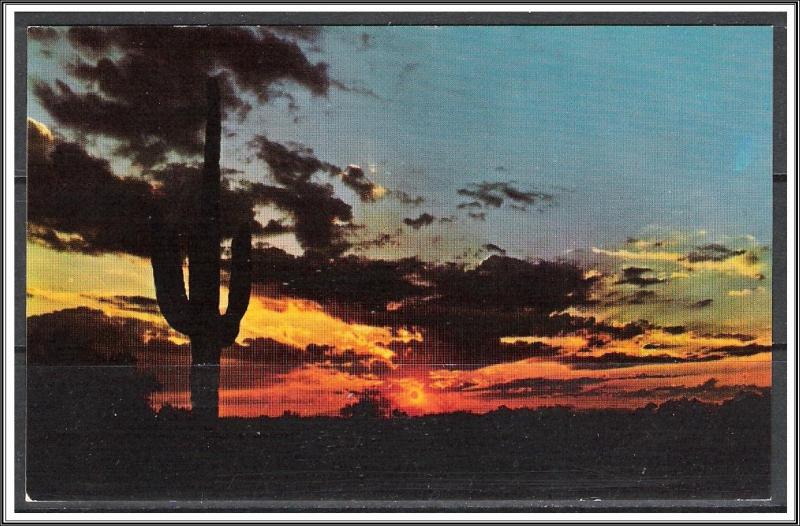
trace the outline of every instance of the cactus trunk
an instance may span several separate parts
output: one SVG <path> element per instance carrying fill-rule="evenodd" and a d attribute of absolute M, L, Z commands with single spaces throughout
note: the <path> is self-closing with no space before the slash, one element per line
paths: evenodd
<path fill-rule="evenodd" d="M 200 338 L 193 338 L 191 345 L 192 361 L 190 373 L 190 389 L 193 415 L 206 419 L 218 417 L 219 400 L 220 356 L 220 348 L 210 341 L 204 341 Z"/>
<path fill-rule="evenodd" d="M 243 225 L 232 243 L 228 308 L 224 316 L 219 313 L 220 285 L 220 153 L 221 113 L 219 88 L 216 79 L 209 79 L 207 87 L 208 94 L 206 136 L 199 211 L 199 215 L 188 235 L 189 283 L 188 298 L 184 286 L 182 269 L 183 257 L 177 235 L 155 214 L 152 219 L 153 235 L 152 265 L 157 298 L 162 315 L 175 330 L 190 337 L 192 358 L 190 381 L 193 413 L 199 416 L 214 417 L 218 415 L 218 395 L 220 358 L 221 348 L 231 345 L 238 333 L 240 321 L 248 307 L 250 294 L 250 255 L 251 245 L 249 224 Z"/>

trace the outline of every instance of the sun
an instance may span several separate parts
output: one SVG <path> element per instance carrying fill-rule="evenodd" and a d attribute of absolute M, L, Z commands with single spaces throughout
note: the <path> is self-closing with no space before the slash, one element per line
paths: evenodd
<path fill-rule="evenodd" d="M 413 389 L 408 391 L 408 397 L 411 402 L 415 404 L 419 404 L 424 402 L 425 397 L 423 392 L 419 390 Z"/>
<path fill-rule="evenodd" d="M 396 381 L 399 387 L 399 397 L 404 405 L 420 408 L 424 406 L 428 403 L 428 398 L 426 393 L 424 384 L 418 380 L 410 378 L 407 378 Z"/>

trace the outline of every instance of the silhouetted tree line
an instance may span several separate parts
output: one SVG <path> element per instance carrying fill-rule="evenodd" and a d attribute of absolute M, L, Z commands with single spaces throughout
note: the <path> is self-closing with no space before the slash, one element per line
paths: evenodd
<path fill-rule="evenodd" d="M 134 367 L 34 367 L 28 368 L 27 435 L 27 491 L 34 498 L 247 498 L 574 498 L 585 497 L 620 498 L 761 498 L 769 495 L 770 457 L 770 394 L 745 393 L 719 405 L 686 398 L 632 410 L 577 411 L 567 407 L 511 410 L 503 407 L 484 415 L 461 412 L 414 417 L 392 409 L 377 393 L 364 392 L 337 417 L 301 417 L 290 412 L 279 417 L 206 419 L 169 407 L 153 413 L 146 400 L 154 383 L 135 374 Z"/>

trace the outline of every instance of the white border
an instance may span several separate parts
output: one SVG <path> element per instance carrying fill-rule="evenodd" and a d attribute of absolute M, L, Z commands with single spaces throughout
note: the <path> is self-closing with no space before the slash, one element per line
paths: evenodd
<path fill-rule="evenodd" d="M 5 32 L 4 111 L 5 206 L 4 229 L 4 321 L 5 347 L 4 460 L 5 492 L 3 516 L 5 522 L 32 522 L 36 521 L 83 522 L 129 521 L 146 522 L 184 521 L 205 522 L 225 520 L 240 522 L 332 520 L 354 522 L 385 520 L 402 521 L 438 520 L 461 521 L 482 521 L 493 520 L 518 521 L 545 520 L 549 522 L 578 521 L 607 522 L 644 521 L 768 521 L 795 522 L 796 514 L 795 487 L 796 343 L 793 330 L 796 315 L 793 295 L 796 291 L 795 259 L 796 255 L 795 236 L 796 143 L 796 48 L 795 5 L 779 4 L 730 5 L 647 5 L 625 4 L 590 5 L 427 5 L 281 4 L 272 6 L 231 4 L 199 5 L 168 4 L 164 5 L 52 4 L 25 5 L 3 4 L 3 17 Z M 788 215 L 787 228 L 788 277 L 787 356 L 787 487 L 788 505 L 786 513 L 616 513 L 374 513 L 174 513 L 164 514 L 142 513 L 102 513 L 92 514 L 70 513 L 18 513 L 14 511 L 14 391 L 13 386 L 14 350 L 14 302 L 13 285 L 14 273 L 26 270 L 13 268 L 14 208 L 14 17 L 17 12 L 83 12 L 87 11 L 128 12 L 201 12 L 205 11 L 280 12 L 561 12 L 569 11 L 638 12 L 782 12 L 787 14 L 787 174 Z"/>

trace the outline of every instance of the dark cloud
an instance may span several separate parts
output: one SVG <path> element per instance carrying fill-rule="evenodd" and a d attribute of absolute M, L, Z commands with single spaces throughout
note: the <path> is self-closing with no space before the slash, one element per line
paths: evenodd
<path fill-rule="evenodd" d="M 284 372 L 313 361 L 313 357 L 302 348 L 278 342 L 270 338 L 259 337 L 245 339 L 242 344 L 236 344 L 227 349 L 226 357 L 231 360 L 268 366 L 276 372 Z"/>
<path fill-rule="evenodd" d="M 36 243 L 46 246 L 60 252 L 75 252 L 94 255 L 101 253 L 101 249 L 90 242 L 88 242 L 81 237 L 67 238 L 60 236 L 58 232 L 50 228 L 41 226 L 34 224 L 28 224 L 28 238 Z"/>
<path fill-rule="evenodd" d="M 555 313 L 549 315 L 543 324 L 536 327 L 536 334 L 543 336 L 553 336 L 574 333 L 586 334 L 590 346 L 600 347 L 599 342 L 606 339 L 597 340 L 602 337 L 613 340 L 628 340 L 644 334 L 650 330 L 659 329 L 670 332 L 677 329 L 670 327 L 660 327 L 645 320 L 639 320 L 620 325 L 611 324 L 597 320 L 593 317 L 574 316 L 567 313 Z M 678 328 L 683 332 L 683 328 Z"/>
<path fill-rule="evenodd" d="M 126 252 L 138 255 L 149 255 L 149 215 L 153 209 L 154 201 L 152 187 L 144 180 L 120 178 L 114 175 L 108 161 L 91 156 L 79 144 L 50 141 L 39 128 L 28 123 L 28 216 L 30 237 L 55 249 L 77 251 L 88 253 L 111 252 Z M 80 236 L 66 241 L 56 235 L 56 231 Z"/>
<path fill-rule="evenodd" d="M 202 166 L 182 163 L 170 163 L 161 168 L 145 172 L 155 185 L 154 196 L 160 206 L 162 218 L 168 223 L 172 225 L 181 233 L 190 233 L 194 227 L 200 210 Z M 226 179 L 222 179 L 220 184 L 221 188 L 220 215 L 222 228 L 221 233 L 224 238 L 232 238 L 241 226 L 249 223 L 254 233 L 267 233 L 264 226 L 255 220 L 255 206 L 260 203 L 259 196 L 246 186 L 235 187 Z"/>
<path fill-rule="evenodd" d="M 331 176 L 341 173 L 341 169 L 334 165 L 320 160 L 314 155 L 314 150 L 300 143 L 289 143 L 285 145 L 277 142 L 271 141 L 262 135 L 256 135 L 249 143 L 250 147 L 255 149 L 257 157 L 266 163 L 270 169 L 273 179 L 281 185 L 290 185 L 298 181 L 309 181 L 316 172 L 324 172 Z"/>
<path fill-rule="evenodd" d="M 80 56 L 67 67 L 72 78 L 91 86 L 94 91 L 78 92 L 65 83 L 57 80 L 53 85 L 40 80 L 33 84 L 34 94 L 46 110 L 61 124 L 83 133 L 108 136 L 120 141 L 116 153 L 127 156 L 146 167 L 165 161 L 168 151 L 183 155 L 196 155 L 202 150 L 201 130 L 205 120 L 205 79 L 210 74 L 219 74 L 226 113 L 245 115 L 251 106 L 240 92 L 254 94 L 259 101 L 266 102 L 274 96 L 276 85 L 289 80 L 304 86 L 315 95 L 326 95 L 331 84 L 325 63 L 311 64 L 295 41 L 285 39 L 268 30 L 257 31 L 237 26 L 196 26 L 190 27 L 154 26 L 84 27 L 69 28 L 67 39 Z"/>
<path fill-rule="evenodd" d="M 436 283 L 438 293 L 442 295 L 442 301 L 458 305 L 466 305 L 497 309 L 534 308 L 548 313 L 574 305 L 583 304 L 587 299 L 593 280 L 584 278 L 582 270 L 570 263 L 544 261 L 530 262 L 505 256 L 493 255 L 485 260 L 474 270 L 466 270 L 450 265 L 439 267 L 430 274 L 430 279 Z"/>
<path fill-rule="evenodd" d="M 519 308 L 535 309 L 545 317 L 557 310 L 586 303 L 594 280 L 584 278 L 581 269 L 569 263 L 541 261 L 531 262 L 495 255 L 491 256 L 475 269 L 469 269 L 453 264 L 427 264 L 413 258 L 393 261 L 373 260 L 352 256 L 325 261 L 302 256 L 293 256 L 277 248 L 254 249 L 254 281 L 276 287 L 276 293 L 313 299 L 322 303 L 384 305 L 390 301 L 397 301 L 420 296 L 436 296 L 429 304 L 455 309 L 464 308 L 493 309 L 512 312 Z M 559 318 L 554 316 L 550 323 L 557 324 Z M 559 330 L 568 328 L 568 324 L 561 324 Z"/>
<path fill-rule="evenodd" d="M 394 198 L 398 201 L 403 204 L 407 204 L 415 207 L 419 206 L 425 202 L 425 198 L 421 196 L 413 196 L 406 192 L 401 190 L 389 190 L 388 195 Z"/>
<path fill-rule="evenodd" d="M 499 349 L 504 361 L 517 361 L 523 359 L 534 357 L 549 357 L 561 355 L 561 347 L 548 345 L 542 342 L 524 343 L 526 342 L 516 342 L 512 344 L 504 343 L 499 344 Z"/>
<path fill-rule="evenodd" d="M 146 173 L 148 178 L 123 178 L 114 174 L 108 161 L 91 156 L 78 144 L 49 139 L 39 127 L 29 123 L 28 130 L 28 234 L 31 239 L 57 250 L 97 254 L 106 252 L 131 254 L 146 257 L 150 257 L 150 216 L 157 210 L 179 233 L 188 233 L 193 227 L 199 208 L 201 167 L 176 162 Z M 254 220 L 255 196 L 245 188 L 234 188 L 223 179 L 220 211 L 223 237 L 231 237 L 243 223 L 250 223 L 256 233 L 263 227 Z"/>
<path fill-rule="evenodd" d="M 181 374 L 175 375 L 174 366 L 189 366 L 189 345 L 172 343 L 168 338 L 168 331 L 149 322 L 125 317 L 108 316 L 101 311 L 84 307 L 79 307 L 31 317 L 27 319 L 28 363 L 42 365 L 134 365 L 155 375 L 162 387 L 180 390 L 188 387 L 179 385 Z M 387 374 L 389 366 L 372 356 L 358 353 L 348 349 L 341 350 L 330 346 L 311 344 L 304 348 L 282 343 L 270 338 L 259 337 L 246 339 L 225 349 L 224 356 L 227 362 L 239 362 L 268 367 L 271 373 L 283 373 L 302 366 L 311 365 L 363 375 Z M 150 298 L 116 296 L 106 303 L 149 304 Z"/>
<path fill-rule="evenodd" d="M 432 224 L 436 219 L 434 216 L 428 213 L 422 213 L 416 218 L 404 218 L 403 223 L 411 227 L 415 230 L 418 230 L 423 227 Z"/>
<path fill-rule="evenodd" d="M 626 244 L 636 244 L 642 242 L 643 240 L 633 237 L 628 237 L 626 240 Z M 663 246 L 663 241 L 659 240 L 651 243 L 653 247 L 658 247 L 656 248 Z"/>
<path fill-rule="evenodd" d="M 241 361 L 245 361 L 269 368 L 270 373 L 285 373 L 293 369 L 310 366 L 338 371 L 357 376 L 378 376 L 388 374 L 391 370 L 391 366 L 386 362 L 369 355 L 357 353 L 351 349 L 339 350 L 332 346 L 312 344 L 303 349 L 284 344 L 267 338 L 247 339 L 243 345 L 237 345 L 228 350 L 227 357 Z"/>
<path fill-rule="evenodd" d="M 323 260 L 310 256 L 293 256 L 277 248 L 254 248 L 252 255 L 254 290 L 270 296 L 287 296 L 311 299 L 327 305 L 348 305 L 353 309 L 360 307 L 370 310 L 384 310 L 388 302 L 398 301 L 424 293 L 425 288 L 410 281 L 405 277 L 420 272 L 422 264 L 414 259 L 389 261 L 383 260 L 371 260 L 355 256 L 349 256 L 331 260 Z"/>
<path fill-rule="evenodd" d="M 479 385 L 477 382 L 471 381 L 464 381 L 454 386 L 442 388 L 445 391 L 453 392 L 464 391 Z"/>
<path fill-rule="evenodd" d="M 292 38 L 308 42 L 316 42 L 321 34 L 322 31 L 320 27 L 316 26 L 286 25 L 278 25 L 276 26 L 262 26 L 258 29 L 263 33 L 273 33 Z"/>
<path fill-rule="evenodd" d="M 500 344 L 500 338 L 508 336 L 526 336 L 545 333 L 558 334 L 578 326 L 583 327 L 587 321 L 573 319 L 567 315 L 560 317 L 552 315 L 570 305 L 580 305 L 587 300 L 592 281 L 584 279 L 581 271 L 566 263 L 548 262 L 534 263 L 493 255 L 473 270 L 452 264 L 429 266 L 416 271 L 416 279 L 429 285 L 416 293 L 420 301 L 405 301 L 395 310 L 373 313 L 362 320 L 376 325 L 411 326 L 424 329 L 426 341 L 395 345 L 400 360 L 442 364 L 453 363 L 468 368 L 537 356 L 552 356 L 557 350 L 543 344 Z"/>
<path fill-rule="evenodd" d="M 486 219 L 486 215 L 484 212 L 476 213 L 471 212 L 467 215 L 469 215 L 469 217 L 479 221 L 485 221 Z"/>
<path fill-rule="evenodd" d="M 340 174 L 340 169 L 315 157 L 312 149 L 296 144 L 285 145 L 271 141 L 259 134 L 249 144 L 256 149 L 256 156 L 267 164 L 270 169 L 272 179 L 281 186 L 252 183 L 247 187 L 258 203 L 273 205 L 290 214 L 294 220 L 294 233 L 300 245 L 311 253 L 328 257 L 340 255 L 351 246 L 345 237 L 352 226 L 352 207 L 335 196 L 332 185 L 312 181 L 312 175 L 321 171 L 333 176 Z"/>
<path fill-rule="evenodd" d="M 473 208 L 481 208 L 482 206 L 481 202 L 475 201 L 470 201 L 472 202 L 460 203 L 457 207 L 458 209 Z"/>
<path fill-rule="evenodd" d="M 54 43 L 59 37 L 59 33 L 54 27 L 33 26 L 27 27 L 27 34 L 30 39 L 44 43 Z"/>
<path fill-rule="evenodd" d="M 738 356 L 736 357 L 750 356 L 763 353 L 771 352 L 772 346 L 768 345 L 752 344 L 741 346 L 725 346 L 711 349 L 710 352 L 724 354 L 730 356 Z"/>
<path fill-rule="evenodd" d="M 247 186 L 257 203 L 272 204 L 291 215 L 294 221 L 293 228 L 296 239 L 308 254 L 325 257 L 332 257 L 340 255 L 350 247 L 350 242 L 346 239 L 348 232 L 352 230 L 352 210 L 350 205 L 335 197 L 333 186 L 326 184 L 320 184 L 304 181 L 296 181 L 288 187 L 281 187 L 256 183 Z"/>
<path fill-rule="evenodd" d="M 690 252 L 685 258 L 688 262 L 692 263 L 708 261 L 723 261 L 732 257 L 744 254 L 748 251 L 744 250 L 733 250 L 720 244 L 708 244 L 703 246 L 697 247 L 697 250 Z"/>
<path fill-rule="evenodd" d="M 416 326 L 425 328 L 425 341 L 421 342 L 414 341 L 407 344 L 395 342 L 389 346 L 397 353 L 393 361 L 399 364 L 426 364 L 438 367 L 454 367 L 460 369 L 473 369 L 500 363 L 506 363 L 533 358 L 546 358 L 560 355 L 560 349 L 541 342 L 526 343 L 520 342 L 511 344 L 498 342 L 504 329 L 518 329 L 523 321 L 519 319 L 515 320 L 506 313 L 491 313 L 481 318 L 475 310 L 457 309 L 448 309 L 440 305 L 430 305 L 423 303 L 420 308 L 429 314 L 434 314 L 440 317 L 434 320 L 423 321 Z M 413 316 L 409 311 L 414 307 L 410 307 L 404 313 Z M 406 319 L 402 312 L 398 319 Z M 527 318 L 529 328 L 532 321 Z"/>
<path fill-rule="evenodd" d="M 699 357 L 676 357 L 665 354 L 653 355 L 631 355 L 620 352 L 611 352 L 596 356 L 574 356 L 564 357 L 562 361 L 568 364 L 574 369 L 611 369 L 631 367 L 642 365 L 665 364 L 673 364 L 715 361 L 719 360 L 723 358 L 723 354 L 710 354 Z"/>
<path fill-rule="evenodd" d="M 471 367 L 525 357 L 553 355 L 556 351 L 541 344 L 500 345 L 499 338 L 506 336 L 540 334 L 554 335 L 577 330 L 608 331 L 609 337 L 623 338 L 642 333 L 645 329 L 636 324 L 618 327 L 606 326 L 593 320 L 552 314 L 567 307 L 586 303 L 593 280 L 584 278 L 581 270 L 570 264 L 555 262 L 528 262 L 494 255 L 473 270 L 459 265 L 424 263 L 416 259 L 394 261 L 374 260 L 352 256 L 324 260 L 306 256 L 292 256 L 276 248 L 258 248 L 253 251 L 253 277 L 255 294 L 273 297 L 300 297 L 315 300 L 334 315 L 349 321 L 389 327 L 416 327 L 425 332 L 425 342 L 398 343 L 392 344 L 400 362 L 459 363 Z"/>
<path fill-rule="evenodd" d="M 623 298 L 620 300 L 632 305 L 639 305 L 651 303 L 655 302 L 656 298 L 656 294 L 655 291 L 649 290 L 637 290 L 632 294 Z"/>
<path fill-rule="evenodd" d="M 645 267 L 639 267 L 631 266 L 623 269 L 623 277 L 626 278 L 633 277 L 637 277 L 647 273 L 651 273 L 652 269 Z"/>
<path fill-rule="evenodd" d="M 505 196 L 507 198 L 518 203 L 523 203 L 527 205 L 535 203 L 539 201 L 550 201 L 553 199 L 553 195 L 534 191 L 522 191 L 507 183 L 494 183 L 494 186 L 498 188 Z"/>
<path fill-rule="evenodd" d="M 350 92 L 365 96 L 376 99 L 377 100 L 384 101 L 386 100 L 371 89 L 364 86 L 358 85 L 349 85 L 335 79 L 330 79 L 330 84 L 335 87 L 342 91 L 346 92 Z"/>
<path fill-rule="evenodd" d="M 283 89 L 275 88 L 270 88 L 269 95 L 270 99 L 274 100 L 281 99 L 286 99 L 286 104 L 287 110 L 291 113 L 297 112 L 300 109 L 297 103 L 296 98 L 293 94 Z"/>
<path fill-rule="evenodd" d="M 331 185 L 312 181 L 312 176 L 318 172 L 326 173 L 330 176 L 339 176 L 344 184 L 355 191 L 364 202 L 371 202 L 377 199 L 379 187 L 368 179 L 360 167 L 351 164 L 344 170 L 330 163 L 319 160 L 312 149 L 301 144 L 293 143 L 286 145 L 271 141 L 262 135 L 257 135 L 249 144 L 256 149 L 256 156 L 268 165 L 272 177 L 280 186 L 271 186 L 258 183 L 250 184 L 248 188 L 256 200 L 264 204 L 271 204 L 292 215 L 294 222 L 293 230 L 298 241 L 303 248 L 317 254 L 328 256 L 338 256 L 352 246 L 346 238 L 353 226 L 352 207 L 334 195 L 334 191 Z"/>
<path fill-rule="evenodd" d="M 586 343 L 588 349 L 603 347 L 609 342 L 602 338 L 598 335 L 589 335 L 587 338 L 587 345 Z"/>
<path fill-rule="evenodd" d="M 502 255 L 506 255 L 506 250 L 493 243 L 489 243 L 482 246 L 483 249 L 490 252 L 495 252 Z"/>
<path fill-rule="evenodd" d="M 713 303 L 713 299 L 707 298 L 709 299 L 703 299 L 695 302 L 691 304 L 690 305 L 691 308 L 700 309 L 708 307 L 712 305 Z"/>
<path fill-rule="evenodd" d="M 265 235 L 278 235 L 293 232 L 293 227 L 289 225 L 284 224 L 283 220 L 270 219 L 264 227 L 262 231 Z"/>
<path fill-rule="evenodd" d="M 242 170 L 234 168 L 226 167 L 221 167 L 220 172 L 221 176 L 225 177 L 244 174 Z"/>
<path fill-rule="evenodd" d="M 458 190 L 457 193 L 460 195 L 473 198 L 487 206 L 499 208 L 506 199 L 512 201 L 513 204 L 524 209 L 531 205 L 542 203 L 547 203 L 552 204 L 555 197 L 551 194 L 535 191 L 524 191 L 519 189 L 509 182 L 483 182 L 481 183 L 472 183 L 466 187 Z"/>
<path fill-rule="evenodd" d="M 134 319 L 108 316 L 101 311 L 82 307 L 78 307 L 45 314 L 27 317 L 27 358 L 29 364 L 68 365 L 132 364 L 137 362 L 137 356 L 148 349 L 156 349 L 164 344 L 171 345 L 166 339 L 167 331 L 147 322 Z"/>
<path fill-rule="evenodd" d="M 159 314 L 160 312 L 157 300 L 153 298 L 135 295 L 117 295 L 109 297 L 96 297 L 97 301 L 112 305 L 117 308 L 128 311 L 152 314 Z"/>
<path fill-rule="evenodd" d="M 621 376 L 615 377 L 615 380 L 647 379 L 658 379 L 675 378 L 680 377 L 685 375 L 680 373 L 676 374 L 655 374 L 642 372 L 637 374 L 629 376 Z"/>
<path fill-rule="evenodd" d="M 769 388 L 761 388 L 754 385 L 720 385 L 717 379 L 711 378 L 706 381 L 696 386 L 687 386 L 683 385 L 675 386 L 662 386 L 617 393 L 621 396 L 628 398 L 698 398 L 709 400 L 723 400 L 733 398 L 744 392 L 766 393 Z"/>
<path fill-rule="evenodd" d="M 324 369 L 332 369 L 359 376 L 385 374 L 389 370 L 386 362 L 376 360 L 374 356 L 358 353 L 350 349 L 340 350 L 328 345 L 309 344 L 305 349 L 290 345 L 281 343 L 270 338 L 246 338 L 242 344 L 236 344 L 226 350 L 226 358 L 256 364 L 260 366 L 268 366 L 270 371 L 284 373 L 296 368 L 308 365 L 316 365 Z"/>
<path fill-rule="evenodd" d="M 367 178 L 361 168 L 355 165 L 350 165 L 339 174 L 344 184 L 355 191 L 363 202 L 373 202 L 377 199 L 379 186 Z"/>
<path fill-rule="evenodd" d="M 441 217 L 439 220 L 440 223 L 454 223 L 456 220 L 457 219 L 453 216 L 448 216 L 444 217 Z"/>
<path fill-rule="evenodd" d="M 416 326 L 425 330 L 425 341 L 421 342 L 414 341 L 407 343 L 394 342 L 389 346 L 397 353 L 393 360 L 397 364 L 425 364 L 441 368 L 453 368 L 467 370 L 479 368 L 494 364 L 512 362 L 530 358 L 558 356 L 559 350 L 541 343 L 527 344 L 523 343 L 509 344 L 500 344 L 499 339 L 503 328 L 519 328 L 521 320 L 514 320 L 506 314 L 495 313 L 482 317 L 474 310 L 445 309 L 440 305 L 421 304 L 420 308 L 429 315 L 439 315 L 437 319 L 424 320 Z M 394 319 L 423 318 L 411 312 L 413 307 L 409 307 Z M 533 325 L 528 317 L 528 327 Z"/>
<path fill-rule="evenodd" d="M 752 335 L 740 333 L 712 333 L 702 335 L 706 337 L 719 338 L 727 338 L 736 339 L 742 342 L 748 342 L 756 340 L 756 337 Z"/>
<path fill-rule="evenodd" d="M 391 370 L 391 366 L 387 362 L 366 354 L 360 354 L 348 349 L 343 352 L 331 352 L 327 346 L 318 346 L 310 345 L 308 349 L 315 347 L 321 350 L 322 356 L 317 363 L 323 368 L 335 370 L 356 376 L 380 376 L 388 374 Z"/>
<path fill-rule="evenodd" d="M 176 375 L 174 366 L 189 366 L 189 345 L 172 343 L 168 338 L 169 333 L 166 329 L 145 321 L 132 318 L 109 316 L 98 310 L 82 307 L 78 307 L 27 318 L 28 363 L 40 365 L 135 365 L 145 371 L 152 372 L 164 387 L 180 390 L 180 374 Z M 292 369 L 311 364 L 361 375 L 387 373 L 388 365 L 384 362 L 376 361 L 374 357 L 347 349 L 341 350 L 330 346 L 311 344 L 304 349 L 268 338 L 259 337 L 246 339 L 225 349 L 224 356 L 227 362 L 239 362 L 268 367 L 271 373 L 285 373 Z M 151 306 L 152 298 L 133 296 L 115 296 L 103 302 L 116 305 Z"/>
<path fill-rule="evenodd" d="M 488 206 L 499 207 L 503 204 L 503 197 L 496 195 L 479 184 L 476 189 L 467 188 L 459 189 L 457 193 L 463 196 L 473 197 L 477 199 Z"/>
<path fill-rule="evenodd" d="M 399 239 L 403 230 L 399 229 L 392 233 L 383 233 L 371 239 L 363 240 L 353 243 L 353 249 L 361 251 L 376 248 L 381 248 L 387 246 L 397 246 L 399 243 Z"/>
<path fill-rule="evenodd" d="M 620 284 L 631 284 L 643 287 L 666 282 L 666 280 L 652 275 L 652 269 L 644 267 L 638 267 L 633 266 L 623 268 L 621 278 L 615 283 Z"/>
<path fill-rule="evenodd" d="M 566 379 L 556 379 L 538 377 L 520 379 L 491 385 L 486 387 L 470 389 L 465 390 L 481 392 L 483 397 L 494 399 L 531 398 L 542 396 L 550 396 L 573 395 L 580 393 L 587 386 L 601 384 L 607 381 L 603 378 L 582 377 Z"/>
<path fill-rule="evenodd" d="M 658 343 L 647 343 L 642 346 L 642 348 L 647 350 L 660 349 L 665 349 L 678 348 L 681 346 L 676 344 Z"/>

